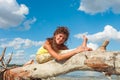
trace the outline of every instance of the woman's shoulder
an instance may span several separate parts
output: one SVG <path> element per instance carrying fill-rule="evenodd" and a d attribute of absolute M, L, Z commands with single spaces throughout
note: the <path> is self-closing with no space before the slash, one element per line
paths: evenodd
<path fill-rule="evenodd" d="M 47 39 L 44 44 L 45 45 L 50 45 L 50 43 Z"/>
<path fill-rule="evenodd" d="M 43 46 L 46 50 L 47 47 L 51 47 L 51 46 L 48 40 L 46 40 Z"/>

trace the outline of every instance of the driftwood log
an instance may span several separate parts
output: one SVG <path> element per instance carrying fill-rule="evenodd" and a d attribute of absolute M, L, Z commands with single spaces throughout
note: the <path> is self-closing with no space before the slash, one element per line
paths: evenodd
<path fill-rule="evenodd" d="M 28 65 L 30 64 L 20 67 L 18 67 L 10 69 L 5 70 L 3 74 L 3 80 L 37 80 L 46 79 L 50 77 L 54 77 L 62 74 L 68 73 L 74 71 L 93 71 L 104 72 L 106 76 L 107 75 L 120 75 L 120 52 L 118 51 L 106 51 L 106 46 L 108 45 L 109 41 L 105 41 L 97 50 L 93 51 L 88 51 L 82 52 L 78 54 L 77 54 L 65 61 L 58 62 L 54 60 L 52 60 L 46 63 L 42 64 L 36 64 L 38 63 L 34 64 L 35 63 Z"/>

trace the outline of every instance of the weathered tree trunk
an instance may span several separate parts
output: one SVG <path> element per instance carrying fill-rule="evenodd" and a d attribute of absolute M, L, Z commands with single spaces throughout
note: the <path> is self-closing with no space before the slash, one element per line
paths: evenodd
<path fill-rule="evenodd" d="M 16 80 L 29 79 L 33 80 L 34 79 L 38 80 L 47 78 L 56 76 L 70 72 L 75 71 L 81 70 L 84 71 L 92 71 L 105 72 L 107 76 L 108 75 L 112 75 L 112 74 L 116 75 L 120 75 L 120 52 L 114 51 L 105 51 L 105 47 L 104 49 L 103 46 L 104 44 L 104 48 L 109 42 L 105 41 L 107 42 L 104 42 L 102 46 L 98 49 L 95 51 L 90 51 L 82 52 L 78 54 L 77 54 L 65 61 L 58 62 L 54 60 L 48 62 L 43 64 L 34 64 L 28 65 L 21 67 L 15 68 L 8 70 L 5 71 L 4 76 L 4 80 Z"/>

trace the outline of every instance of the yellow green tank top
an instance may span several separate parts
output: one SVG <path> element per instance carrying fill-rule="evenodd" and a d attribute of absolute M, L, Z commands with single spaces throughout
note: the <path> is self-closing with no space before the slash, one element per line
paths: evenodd
<path fill-rule="evenodd" d="M 49 53 L 48 50 L 46 50 L 43 46 L 39 48 L 36 54 L 40 55 L 41 54 L 48 54 Z M 60 53 L 65 50 L 59 50 L 58 54 L 59 53 Z"/>
<path fill-rule="evenodd" d="M 42 46 L 42 47 L 38 49 L 37 54 L 45 54 L 49 52 Z"/>

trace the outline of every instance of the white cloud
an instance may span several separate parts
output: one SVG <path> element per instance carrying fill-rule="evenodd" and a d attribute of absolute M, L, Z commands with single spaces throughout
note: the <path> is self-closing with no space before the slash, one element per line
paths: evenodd
<path fill-rule="evenodd" d="M 30 28 L 30 24 L 33 24 L 36 20 L 36 18 L 31 19 L 33 20 L 28 20 L 24 22 L 25 30 L 29 30 Z"/>
<path fill-rule="evenodd" d="M 6 42 L 3 41 L 0 46 L 0 47 L 4 48 L 5 47 L 13 47 L 15 49 L 28 48 L 29 48 L 33 46 L 39 46 L 43 44 L 43 41 L 33 41 L 29 39 L 16 38 L 11 41 L 6 41 L 8 42 L 4 41 Z"/>
<path fill-rule="evenodd" d="M 11 63 L 16 64 L 24 64 L 27 60 L 25 55 L 25 51 L 23 50 L 19 50 L 17 51 L 13 54 L 12 61 Z M 27 56 L 27 58 L 28 58 L 28 57 Z"/>
<path fill-rule="evenodd" d="M 20 4 L 20 5 L 15 1 L 17 0 L 0 0 L 0 28 L 5 29 L 12 27 L 16 27 L 21 24 L 21 23 L 25 18 L 25 14 L 26 16 L 29 12 L 29 10 L 27 6 L 23 4 Z"/>
<path fill-rule="evenodd" d="M 98 44 L 93 43 L 89 43 L 86 45 L 94 50 L 96 50 L 98 48 Z"/>
<path fill-rule="evenodd" d="M 19 9 L 17 11 L 13 12 L 14 14 L 21 15 L 25 14 L 26 16 L 28 13 L 28 8 L 23 4 L 21 4 Z"/>
<path fill-rule="evenodd" d="M 18 50 L 15 52 L 13 52 L 12 59 L 10 63 L 11 65 L 11 63 L 14 64 L 23 64 L 28 61 L 26 60 L 25 56 L 25 54 L 24 50 Z M 11 53 L 8 53 L 5 57 L 6 62 L 10 57 Z"/>
<path fill-rule="evenodd" d="M 19 57 L 23 57 L 25 53 L 24 50 L 19 50 L 15 53 L 17 54 L 14 54 L 14 57 L 18 58 Z"/>
<path fill-rule="evenodd" d="M 83 38 L 83 35 L 87 35 L 89 33 L 87 32 L 83 33 L 80 33 L 73 36 L 77 38 L 80 39 L 78 38 Z"/>
<path fill-rule="evenodd" d="M 87 45 L 90 47 L 95 50 L 97 47 L 98 49 L 98 45 L 96 44 L 95 43 L 95 42 L 99 42 L 100 40 L 100 42 L 104 40 L 108 40 L 112 39 L 113 40 L 120 41 L 120 31 L 117 30 L 113 27 L 109 25 L 107 25 L 103 28 L 105 29 L 101 32 L 98 32 L 94 34 L 91 35 L 87 33 L 82 33 L 74 35 L 74 37 L 78 38 L 78 39 L 82 38 L 83 35 L 85 35 L 89 38 L 87 39 L 91 42 Z M 93 42 L 94 42 L 94 43 L 93 43 Z"/>
<path fill-rule="evenodd" d="M 120 13 L 120 0 L 81 0 L 80 5 L 78 9 L 79 10 L 84 11 L 86 13 L 94 14 L 99 13 L 108 12 L 106 11 L 111 10 L 113 13 L 118 14 Z"/>
<path fill-rule="evenodd" d="M 24 50 L 18 50 L 14 52 L 13 51 L 12 59 L 10 63 L 11 64 L 24 64 L 30 60 L 34 60 L 35 62 L 35 54 L 28 55 L 26 58 L 26 54 Z M 7 53 L 9 54 L 5 55 L 5 61 L 7 61 L 10 57 L 11 53 Z"/>
<path fill-rule="evenodd" d="M 109 25 L 107 25 L 103 28 L 105 29 L 101 32 L 100 32 L 90 35 L 88 33 L 86 34 L 89 40 L 90 41 L 95 42 L 107 39 L 111 39 L 118 40 L 119 42 L 120 38 L 120 31 L 118 31 L 113 27 Z M 79 38 L 83 38 L 82 37 L 83 34 L 77 34 L 73 37 Z"/>
<path fill-rule="evenodd" d="M 32 27 L 30 25 L 34 23 L 35 21 L 36 23 L 36 18 L 32 18 L 34 19 L 26 20 L 20 28 L 19 26 L 19 30 L 28 30 Z"/>
<path fill-rule="evenodd" d="M 110 39 L 117 40 L 119 41 L 120 39 L 120 31 L 117 31 L 116 29 L 109 25 L 107 25 L 103 28 L 105 29 L 101 32 L 99 32 L 97 33 L 92 35 L 88 35 L 89 40 L 94 41 L 99 41 L 107 39 L 110 40 Z"/>
<path fill-rule="evenodd" d="M 28 55 L 26 53 L 24 50 L 17 50 L 13 52 L 12 59 L 10 63 L 11 64 L 24 64 L 30 60 L 34 60 L 35 62 L 35 56 L 37 55 L 33 54 Z M 10 58 L 11 54 L 12 53 L 7 53 L 5 56 L 5 61 L 6 61 Z M 27 55 L 27 57 L 25 56 Z"/>
<path fill-rule="evenodd" d="M 33 41 L 29 39 L 15 38 L 11 40 L 7 41 L 9 40 L 7 38 L 3 39 L 5 38 L 1 39 L 0 40 L 0 46 L 1 48 L 0 49 L 6 47 L 7 47 L 7 50 L 11 52 L 12 49 L 14 51 L 13 54 L 12 60 L 11 63 L 14 64 L 23 64 L 32 59 L 33 60 L 35 60 L 35 53 L 33 52 L 30 52 L 28 56 L 27 53 L 29 52 L 26 52 L 28 48 L 29 49 L 33 49 L 34 52 L 33 45 L 35 47 L 41 46 L 44 42 L 45 41 Z M 5 60 L 9 59 L 11 53 L 7 53 L 5 57 L 7 58 Z M 9 48 L 10 50 L 8 50 Z M 27 58 L 26 56 L 27 54 Z M 32 53 L 34 54 L 31 54 Z"/>

